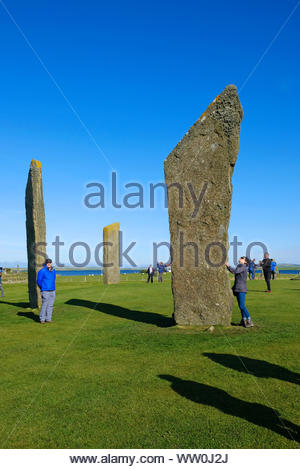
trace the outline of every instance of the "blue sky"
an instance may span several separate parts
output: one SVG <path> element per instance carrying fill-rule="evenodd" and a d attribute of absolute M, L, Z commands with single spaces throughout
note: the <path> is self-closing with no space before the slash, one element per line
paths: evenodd
<path fill-rule="evenodd" d="M 215 97 L 229 82 L 241 86 L 296 4 L 296 0 L 283 2 L 263 1 L 153 1 L 149 2 L 117 1 L 112 4 L 101 1 L 26 1 L 5 0 L 5 5 L 97 143 L 96 145 L 53 82 L 4 8 L 0 4 L 1 75 L 0 151 L 2 196 L 0 202 L 3 223 L 0 235 L 0 264 L 26 263 L 24 193 L 30 161 L 33 157 L 42 161 L 47 227 L 47 240 L 51 244 L 57 234 L 65 244 L 60 259 L 68 263 L 68 250 L 73 242 L 84 241 L 93 249 L 102 239 L 102 229 L 106 225 L 119 220 L 124 236 L 124 243 L 136 241 L 136 246 L 130 253 L 137 264 L 146 264 L 152 261 L 152 242 L 169 241 L 168 217 L 162 198 L 158 197 L 155 209 L 149 209 L 149 183 L 163 182 L 163 160 Z M 254 241 L 264 241 L 274 258 L 282 262 L 300 263 L 299 178 L 300 166 L 299 131 L 299 90 L 300 54 L 299 40 L 300 6 L 293 15 L 241 92 L 240 97 L 245 112 L 242 124 L 239 155 L 233 179 L 234 190 L 230 231 L 230 241 L 235 234 L 243 244 L 238 253 L 242 255 L 247 244 Z M 110 181 L 112 168 L 117 172 L 120 199 L 129 192 L 123 184 L 137 181 L 145 187 L 145 209 L 113 209 L 109 203 L 105 209 L 87 209 L 83 203 L 89 182 L 101 182 L 107 190 L 105 195 L 110 198 Z M 166 261 L 167 251 L 161 248 L 161 258 Z M 82 260 L 84 254 L 77 251 L 77 261 Z M 253 256 L 260 257 L 260 251 L 253 250 Z M 52 245 L 47 254 L 54 256 Z M 103 157 L 100 146 L 109 162 Z"/>

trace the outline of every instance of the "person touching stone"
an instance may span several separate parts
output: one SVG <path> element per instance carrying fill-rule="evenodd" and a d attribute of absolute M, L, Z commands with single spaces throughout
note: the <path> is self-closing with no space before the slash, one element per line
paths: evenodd
<path fill-rule="evenodd" d="M 235 280 L 232 289 L 234 296 L 236 296 L 237 300 L 241 313 L 242 317 L 240 325 L 241 325 L 247 328 L 254 326 L 248 310 L 246 307 L 245 303 L 247 291 L 247 276 L 248 266 L 249 260 L 244 256 L 240 258 L 239 263 L 236 268 L 231 267 L 228 262 L 225 264 L 228 270 L 235 276 Z"/>
<path fill-rule="evenodd" d="M 38 272 L 37 280 L 37 284 L 41 291 L 42 303 L 40 313 L 40 323 L 43 324 L 47 323 L 52 322 L 52 315 L 55 298 L 55 286 L 56 272 L 52 265 L 52 260 L 48 258 L 45 261 L 44 267 Z"/>

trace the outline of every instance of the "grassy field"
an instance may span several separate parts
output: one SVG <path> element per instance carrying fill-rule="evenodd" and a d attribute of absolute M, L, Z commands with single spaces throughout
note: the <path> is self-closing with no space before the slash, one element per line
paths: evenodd
<path fill-rule="evenodd" d="M 273 294 L 264 294 L 265 284 L 260 280 L 248 282 L 249 292 L 246 300 L 256 327 L 246 330 L 234 325 L 227 328 L 217 327 L 212 333 L 203 328 L 171 326 L 172 304 L 169 274 L 163 284 L 146 285 L 143 275 L 123 275 L 121 285 L 104 286 L 100 277 L 76 278 L 59 277 L 57 281 L 57 296 L 52 324 L 39 325 L 37 311 L 32 311 L 27 304 L 27 289 L 25 284 L 5 285 L 5 298 L 0 300 L 1 348 L 0 448 L 299 448 L 299 355 L 300 281 L 279 280 L 273 281 Z M 235 304 L 232 323 L 239 323 L 240 316 Z"/>

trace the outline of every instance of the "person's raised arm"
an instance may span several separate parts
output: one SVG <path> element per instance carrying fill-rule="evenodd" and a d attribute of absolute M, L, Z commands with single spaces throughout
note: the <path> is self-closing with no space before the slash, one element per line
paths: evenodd
<path fill-rule="evenodd" d="M 236 272 L 236 269 L 235 269 L 228 264 L 226 264 L 227 269 L 233 274 L 237 273 Z"/>
<path fill-rule="evenodd" d="M 228 270 L 233 274 L 237 274 L 242 272 L 248 268 L 246 264 L 240 264 L 235 268 L 232 267 L 228 264 L 230 263 L 227 263 L 225 264 Z"/>

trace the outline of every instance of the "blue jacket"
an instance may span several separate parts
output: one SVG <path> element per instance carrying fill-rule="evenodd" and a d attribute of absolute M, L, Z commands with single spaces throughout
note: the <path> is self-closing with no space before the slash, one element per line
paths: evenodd
<path fill-rule="evenodd" d="M 38 273 L 37 280 L 37 284 L 39 287 L 41 291 L 51 291 L 55 290 L 55 286 L 56 272 L 54 268 L 51 272 L 45 265 Z"/>
<path fill-rule="evenodd" d="M 277 264 L 275 261 L 272 261 L 271 264 L 271 270 L 272 272 L 275 271 L 275 268 Z"/>
<path fill-rule="evenodd" d="M 161 273 L 165 271 L 165 266 L 162 264 L 157 264 L 157 268 L 159 273 Z"/>

